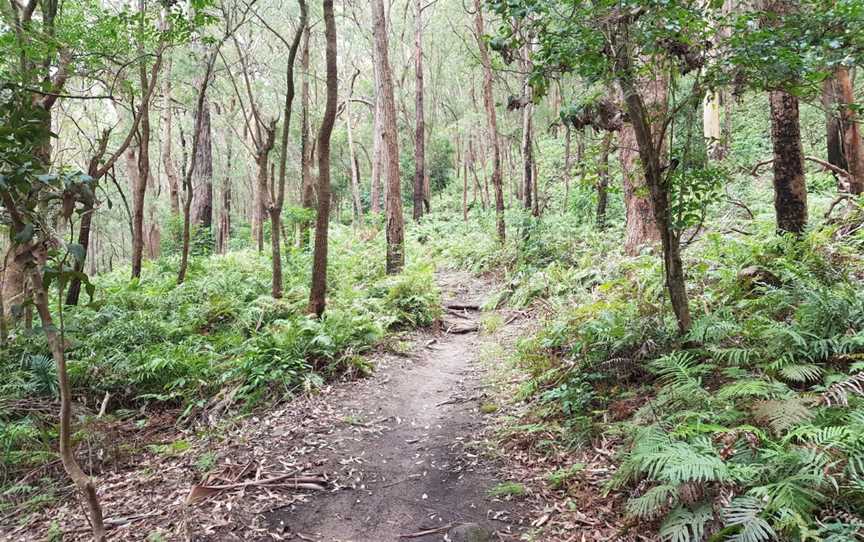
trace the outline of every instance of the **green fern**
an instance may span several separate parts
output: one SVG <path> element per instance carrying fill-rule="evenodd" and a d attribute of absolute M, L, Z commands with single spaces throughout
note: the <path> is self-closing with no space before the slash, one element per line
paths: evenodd
<path fill-rule="evenodd" d="M 777 435 L 796 425 L 812 418 L 815 415 L 808 405 L 809 401 L 799 397 L 794 397 L 781 400 L 773 400 L 761 401 L 755 404 L 753 409 L 754 417 L 759 421 L 768 424 Z"/>
<path fill-rule="evenodd" d="M 766 510 L 773 511 L 789 511 L 805 516 L 810 514 L 819 504 L 825 500 L 825 495 L 819 490 L 824 484 L 824 477 L 818 475 L 803 473 L 791 475 L 769 484 L 754 487 L 749 491 L 752 495 L 766 502 Z"/>
<path fill-rule="evenodd" d="M 762 379 L 751 378 L 747 379 L 734 381 L 720 388 L 717 393 L 717 397 L 723 400 L 752 397 L 765 398 L 769 398 L 777 396 L 783 390 L 788 390 L 785 386 L 780 385 L 778 390 L 778 383 Z"/>
<path fill-rule="evenodd" d="M 765 508 L 764 503 L 753 497 L 744 496 L 733 499 L 722 511 L 722 516 L 725 526 L 735 528 L 736 532 L 726 539 L 729 542 L 763 542 L 775 538 L 776 534 L 768 522 L 760 516 Z"/>
<path fill-rule="evenodd" d="M 661 525 L 659 533 L 663 542 L 691 542 L 703 540 L 706 532 L 706 524 L 713 519 L 713 512 L 710 505 L 705 504 L 693 509 L 681 506 L 672 511 Z"/>
<path fill-rule="evenodd" d="M 640 496 L 629 500 L 626 505 L 627 514 L 631 516 L 646 519 L 651 519 L 658 516 L 661 512 L 678 503 L 678 486 L 670 484 L 661 484 L 650 489 Z"/>
<path fill-rule="evenodd" d="M 702 450 L 698 450 L 690 444 L 685 442 L 673 442 L 662 449 L 639 456 L 642 470 L 649 478 L 675 484 L 692 481 L 699 482 L 720 481 L 729 480 L 729 471 L 722 459 L 715 455 Z"/>
<path fill-rule="evenodd" d="M 820 379 L 824 371 L 820 366 L 813 364 L 789 364 L 781 367 L 778 371 L 779 376 L 784 379 L 791 382 L 800 383 L 816 382 Z"/>

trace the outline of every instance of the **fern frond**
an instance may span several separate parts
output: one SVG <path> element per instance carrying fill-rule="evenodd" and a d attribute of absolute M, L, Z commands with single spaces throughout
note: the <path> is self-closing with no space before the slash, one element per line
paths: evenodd
<path fill-rule="evenodd" d="M 812 474 L 803 474 L 799 473 L 770 484 L 754 487 L 749 491 L 752 495 L 765 501 L 767 510 L 776 511 L 786 510 L 801 514 L 810 514 L 825 497 L 818 489 L 824 484 L 824 479 Z"/>
<path fill-rule="evenodd" d="M 729 472 L 724 462 L 720 457 L 699 451 L 689 444 L 684 442 L 673 442 L 663 449 L 642 455 L 637 459 L 641 462 L 642 469 L 650 478 L 676 484 L 692 481 L 700 482 L 715 481 L 723 481 L 729 479 Z"/>
<path fill-rule="evenodd" d="M 707 372 L 710 368 L 707 364 L 701 364 L 694 354 L 688 352 L 678 351 L 656 359 L 649 364 L 649 369 L 656 374 L 664 385 L 676 387 L 701 386 L 701 375 Z"/>
<path fill-rule="evenodd" d="M 781 367 L 778 372 L 779 376 L 788 381 L 799 383 L 817 382 L 823 374 L 823 370 L 820 366 L 813 364 L 791 364 Z"/>
<path fill-rule="evenodd" d="M 848 397 L 850 393 L 855 395 L 864 396 L 864 371 L 839 382 L 833 384 L 820 396 L 820 401 L 827 406 L 839 405 L 848 406 Z"/>
<path fill-rule="evenodd" d="M 776 394 L 777 386 L 770 382 L 762 379 L 748 379 L 744 380 L 738 380 L 724 386 L 718 390 L 717 395 L 720 399 L 726 400 L 739 398 L 752 397 L 769 398 Z"/>
<path fill-rule="evenodd" d="M 669 484 L 661 484 L 650 489 L 640 496 L 629 500 L 626 505 L 627 515 L 644 519 L 652 519 L 656 517 L 664 510 L 671 506 L 677 505 L 678 495 L 678 490 L 677 486 Z"/>
<path fill-rule="evenodd" d="M 671 512 L 661 526 L 659 533 L 663 542 L 690 542 L 703 540 L 705 533 L 705 527 L 707 523 L 713 519 L 713 512 L 710 505 L 705 504 L 694 509 L 690 509 L 682 506 L 677 508 Z"/>
<path fill-rule="evenodd" d="M 768 424 L 775 433 L 779 434 L 788 429 L 800 423 L 810 419 L 815 415 L 807 405 L 805 400 L 799 397 L 789 399 L 761 401 L 755 404 L 753 410 L 754 415 L 758 421 Z"/>
<path fill-rule="evenodd" d="M 709 351 L 715 360 L 731 365 L 739 366 L 748 364 L 750 361 L 753 353 L 753 349 L 747 348 L 709 348 Z"/>
<path fill-rule="evenodd" d="M 755 498 L 747 496 L 734 498 L 722 511 L 722 516 L 725 526 L 738 528 L 737 532 L 727 539 L 728 542 L 761 542 L 773 539 L 776 535 L 770 525 L 760 515 L 765 509 L 764 503 Z"/>

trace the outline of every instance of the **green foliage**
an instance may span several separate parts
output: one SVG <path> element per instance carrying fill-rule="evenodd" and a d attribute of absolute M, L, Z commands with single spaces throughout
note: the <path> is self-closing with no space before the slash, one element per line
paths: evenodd
<path fill-rule="evenodd" d="M 512 210 L 506 216 L 511 239 L 504 247 L 495 246 L 492 214 L 475 213 L 477 220 L 466 227 L 459 221 L 428 221 L 414 231 L 431 255 L 458 267 L 498 274 L 501 289 L 491 294 L 487 307 L 534 308 L 545 316 L 540 327 L 518 343 L 511 361 L 528 376 L 517 397 L 530 405 L 527 414 L 504 432 L 505 441 L 531 442 L 535 451 L 567 449 L 602 433 L 625 435 L 617 472 L 607 490 L 627 493 L 626 513 L 642 521 L 656 522 L 663 540 L 731 540 L 753 542 L 777 539 L 802 540 L 812 535 L 838 541 L 855 531 L 864 498 L 864 436 L 864 291 L 859 287 L 861 242 L 856 234 L 840 234 L 836 225 L 819 225 L 799 239 L 775 235 L 770 190 L 753 186 L 752 179 L 732 176 L 724 191 L 749 207 L 753 220 L 737 206 L 713 200 L 703 219 L 708 230 L 686 250 L 688 289 L 693 293 L 695 322 L 687 336 L 677 336 L 670 308 L 664 298 L 662 268 L 652 256 L 627 257 L 620 252 L 621 224 L 611 221 L 607 232 L 598 232 L 572 208 L 549 212 L 538 221 Z M 739 271 L 754 265 L 775 278 L 755 283 L 739 276 Z M 810 194 L 815 207 L 824 207 L 832 195 Z M 715 233 L 728 227 L 747 230 L 750 236 Z"/>
<path fill-rule="evenodd" d="M 282 300 L 270 298 L 270 257 L 248 251 L 192 258 L 186 283 L 176 285 L 178 258 L 172 255 L 145 263 L 141 279 L 129 281 L 127 268 L 98 277 L 98 303 L 65 308 L 64 317 L 69 375 L 78 400 L 87 405 L 97 405 L 110 393 L 109 413 L 124 409 L 180 407 L 186 415 L 207 404 L 214 396 L 247 408 L 261 402 L 278 401 L 293 394 L 312 392 L 334 377 L 366 375 L 373 367 L 362 357 L 392 328 L 412 328 L 431 324 L 440 314 L 440 301 L 431 265 L 410 265 L 403 275 L 389 277 L 384 274 L 382 237 L 359 243 L 348 230 L 332 229 L 333 254 L 327 312 L 320 320 L 307 316 L 309 252 L 291 249 L 284 257 L 285 291 Z M 5 376 L 0 385 L 0 467 L 23 468 L 53 458 L 54 408 L 30 410 L 29 401 L 50 401 L 57 397 L 56 371 L 42 333 L 19 333 L 0 352 L 0 368 Z M 173 445 L 156 452 L 174 454 L 184 451 Z"/>
<path fill-rule="evenodd" d="M 526 493 L 526 489 L 524 485 L 514 482 L 503 482 L 489 489 L 489 493 L 490 497 L 505 498 L 523 497 Z"/>

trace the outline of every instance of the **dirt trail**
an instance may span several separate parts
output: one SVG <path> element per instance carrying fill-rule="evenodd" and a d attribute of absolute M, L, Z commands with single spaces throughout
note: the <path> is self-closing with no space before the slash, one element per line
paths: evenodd
<path fill-rule="evenodd" d="M 488 490 L 496 485 L 495 468 L 483 452 L 487 418 L 478 410 L 484 399 L 484 373 L 478 358 L 484 342 L 493 340 L 475 333 L 416 332 L 409 335 L 413 345 L 405 354 L 382 351 L 372 355 L 376 370 L 372 378 L 329 384 L 318 394 L 300 397 L 277 408 L 235 420 L 202 418 L 196 427 L 165 437 L 165 443 L 99 474 L 96 478 L 113 541 L 245 541 L 298 540 L 324 542 L 388 542 L 402 540 L 467 542 L 518 539 L 519 524 L 511 503 L 489 497 Z M 0 524 L 0 541 L 46 540 L 46 534 L 63 532 L 64 542 L 90 540 L 89 528 L 75 499 L 60 498 L 52 505 L 24 518 L 7 517 Z M 437 275 L 445 303 L 480 304 L 491 287 L 465 273 L 445 273 Z M 303 491 L 289 484 L 262 485 L 257 482 L 300 472 L 323 474 L 328 481 L 323 491 Z M 461 317 L 448 311 L 444 322 L 465 330 L 478 325 L 479 311 L 464 311 Z M 235 489 L 214 492 L 189 504 L 190 490 L 200 484 L 233 485 Z M 477 524 L 494 537 L 466 538 L 446 527 L 465 530 L 466 524 Z"/>
<path fill-rule="evenodd" d="M 507 503 L 489 501 L 488 490 L 497 483 L 492 468 L 472 445 L 484 428 L 484 420 L 479 408 L 483 385 L 482 371 L 477 362 L 481 339 L 472 333 L 442 334 L 419 345 L 415 360 L 409 365 L 387 371 L 378 377 L 377 383 L 351 399 L 347 406 L 358 413 L 359 419 L 381 423 L 381 430 L 357 435 L 349 426 L 334 435 L 334 455 L 326 468 L 335 470 L 339 483 L 351 485 L 352 489 L 314 497 L 310 502 L 268 514 L 266 524 L 273 530 L 300 534 L 310 539 L 329 542 L 394 541 L 406 535 L 432 530 L 437 532 L 411 538 L 420 542 L 445 539 L 446 527 L 468 523 L 479 524 L 502 539 L 516 539 Z M 483 285 L 465 274 L 447 274 L 438 276 L 446 305 L 455 302 L 468 305 L 482 304 Z M 469 328 L 477 324 L 478 312 L 461 311 L 461 318 L 450 314 L 445 321 L 460 328 Z M 452 533 L 446 539 L 455 540 L 459 536 Z"/>

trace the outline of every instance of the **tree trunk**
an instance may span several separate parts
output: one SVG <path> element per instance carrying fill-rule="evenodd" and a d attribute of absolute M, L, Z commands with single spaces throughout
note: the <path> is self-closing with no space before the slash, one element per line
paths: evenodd
<path fill-rule="evenodd" d="M 7 342 L 8 342 L 9 330 L 6 314 L 6 306 L 3 295 L 3 286 L 5 282 L 5 267 L 0 270 L 0 346 L 6 346 Z"/>
<path fill-rule="evenodd" d="M 85 256 L 89 251 L 92 225 L 93 216 L 95 210 L 93 201 L 85 201 L 80 218 L 78 237 L 77 242 L 83 249 Z M 76 278 L 70 282 L 65 304 L 71 306 L 77 305 L 79 301 L 81 288 L 81 280 Z M 84 262 L 80 262 L 76 260 L 74 263 L 74 270 L 80 272 L 84 270 Z"/>
<path fill-rule="evenodd" d="M 186 160 L 184 154 L 184 167 L 182 185 L 184 195 L 183 204 L 183 223 L 181 257 L 181 261 L 177 279 L 177 285 L 184 283 L 188 267 L 188 261 L 190 250 L 191 209 L 194 193 L 192 181 L 197 164 L 196 160 L 192 159 L 187 170 L 185 166 Z M 195 109 L 194 127 L 191 152 L 194 157 L 197 152 L 202 133 L 199 128 L 204 112 L 204 106 L 206 98 L 206 92 L 210 82 L 210 77 L 219 49 L 213 48 L 210 52 L 205 67 L 205 75 L 198 91 Z M 180 133 L 182 147 L 185 149 L 185 140 L 182 129 Z"/>
<path fill-rule="evenodd" d="M 462 200 L 463 216 L 463 220 L 467 222 L 468 218 L 468 205 L 467 201 L 468 189 L 468 158 L 467 153 L 463 157 L 463 187 Z"/>
<path fill-rule="evenodd" d="M 712 160 L 718 160 L 722 158 L 722 140 L 720 108 L 721 104 L 721 95 L 719 90 L 707 92 L 703 102 L 703 136 L 705 141 L 708 158 Z"/>
<path fill-rule="evenodd" d="M 13 314 L 13 309 L 17 306 L 21 306 L 26 299 L 26 270 L 22 258 L 21 246 L 13 242 L 6 252 L 4 259 L 4 273 L 2 287 L 2 296 L 4 300 L 4 316 L 8 326 L 11 326 L 15 321 Z"/>
<path fill-rule="evenodd" d="M 800 132 L 798 98 L 782 91 L 771 91 L 770 96 L 770 103 L 774 157 L 773 163 L 775 196 L 774 201 L 778 231 L 797 233 L 803 232 L 808 218 L 806 185 L 803 160 L 803 153 Z"/>
<path fill-rule="evenodd" d="M 381 174 L 383 163 L 382 140 L 381 135 L 383 131 L 382 118 L 383 120 L 383 98 L 381 88 L 380 76 L 377 67 L 377 60 L 374 64 L 373 74 L 375 81 L 375 87 L 376 91 L 375 98 L 373 137 L 373 151 L 371 173 L 371 210 L 374 215 L 381 212 L 382 175 Z M 373 58 L 377 55 L 373 50 Z"/>
<path fill-rule="evenodd" d="M 132 278 L 140 277 L 142 265 L 144 244 L 144 205 L 149 174 L 149 122 L 142 118 L 141 129 L 137 148 L 130 148 L 127 152 L 127 171 L 130 176 L 132 190 Z M 141 115 L 149 116 L 144 107 Z"/>
<path fill-rule="evenodd" d="M 524 208 L 531 212 L 533 208 L 533 161 L 532 120 L 532 105 L 529 103 L 522 108 L 522 133 L 521 152 L 523 161 L 522 182 L 523 204 Z"/>
<path fill-rule="evenodd" d="M 171 103 L 172 85 L 172 59 L 170 55 L 166 61 L 162 92 L 163 96 L 163 108 L 161 120 L 162 136 L 162 147 L 161 152 L 163 165 L 168 183 L 170 208 L 172 215 L 178 215 L 180 211 L 179 194 L 180 178 L 173 157 L 172 145 L 173 119 L 173 107 Z"/>
<path fill-rule="evenodd" d="M 849 192 L 856 195 L 864 193 L 864 151 L 859 130 L 857 115 L 854 109 L 855 102 L 854 87 L 849 68 L 841 66 L 835 69 L 834 77 L 838 88 L 840 111 L 840 124 L 842 128 L 843 142 L 843 148 L 850 178 Z"/>
<path fill-rule="evenodd" d="M 373 26 L 376 68 L 381 81 L 382 107 L 382 140 L 387 189 L 387 219 L 386 236 L 387 240 L 386 267 L 387 274 L 399 274 L 404 266 L 404 230 L 402 209 L 395 101 L 392 76 L 389 60 L 387 24 L 382 0 L 372 0 Z"/>
<path fill-rule="evenodd" d="M 256 158 L 257 173 L 255 191 L 255 227 L 254 231 L 256 246 L 259 253 L 264 251 L 264 223 L 270 204 L 269 190 L 268 186 L 271 176 L 268 175 L 269 156 L 275 143 L 276 120 L 274 119 L 264 129 L 264 133 L 259 137 L 266 138 L 262 141 L 257 141 Z M 273 226 L 271 223 L 271 231 Z"/>
<path fill-rule="evenodd" d="M 355 228 L 359 226 L 362 221 L 362 211 L 363 211 L 360 193 L 359 163 L 357 161 L 353 136 L 351 112 L 352 110 L 351 105 L 353 94 L 354 84 L 357 77 L 360 73 L 359 69 L 355 69 L 350 82 L 348 99 L 345 102 L 345 111 L 347 138 L 349 150 L 349 175 L 351 186 L 353 214 L 353 221 Z"/>
<path fill-rule="evenodd" d="M 640 163 L 640 153 L 635 128 L 632 123 L 625 123 L 619 133 L 619 158 L 622 174 L 626 221 L 626 228 L 624 245 L 626 253 L 631 256 L 638 255 L 643 246 L 655 244 L 661 238 L 661 229 L 656 222 L 652 199 L 646 189 L 647 180 L 644 162 Z M 645 91 L 645 107 L 656 112 L 666 112 L 666 81 L 661 79 L 650 80 L 640 79 L 639 84 Z"/>
<path fill-rule="evenodd" d="M 132 278 L 139 278 L 141 274 L 144 244 L 144 208 L 146 192 L 150 175 L 150 142 L 151 136 L 150 113 L 150 105 L 151 93 L 146 91 L 139 111 L 138 132 L 138 168 L 137 182 L 134 187 L 133 193 L 132 218 Z M 148 74 L 145 64 L 146 58 L 142 55 L 138 66 L 139 74 L 139 82 L 142 89 L 155 88 L 162 59 L 161 51 L 154 60 L 152 78 Z M 144 0 L 139 0 L 139 10 L 143 15 L 144 7 Z"/>
<path fill-rule="evenodd" d="M 301 86 L 301 139 L 300 143 L 301 165 L 301 206 L 305 209 L 311 211 L 315 207 L 314 194 L 314 182 L 311 172 L 312 151 L 310 143 L 310 122 L 309 118 L 310 98 L 310 86 L 309 82 L 310 56 L 309 52 L 310 30 L 307 20 L 304 30 L 303 43 L 303 49 L 301 57 L 301 63 L 303 74 Z M 298 226 L 298 246 L 302 248 L 308 245 L 310 221 L 303 219 Z"/>
<path fill-rule="evenodd" d="M 199 145 L 192 158 L 196 162 L 194 188 L 195 199 L 193 203 L 192 219 L 194 224 L 207 231 L 211 230 L 213 218 L 213 170 L 211 118 L 209 100 L 205 99 L 202 106 L 201 121 L 197 128 L 199 132 Z"/>
<path fill-rule="evenodd" d="M 294 71 L 294 65 L 307 19 L 307 10 L 305 0 L 298 0 L 301 13 L 301 19 L 289 49 L 286 72 L 286 91 L 283 109 L 284 122 L 281 137 L 279 172 L 278 184 L 274 190 L 274 199 L 269 208 L 271 223 L 271 247 L 272 275 L 271 294 L 274 299 L 282 298 L 283 291 L 283 283 L 281 253 L 282 213 L 285 197 L 288 148 L 292 111 L 292 106 L 295 94 Z M 348 122 L 350 127 L 350 113 Z"/>
<path fill-rule="evenodd" d="M 598 166 L 597 197 L 596 222 L 598 229 L 604 229 L 606 225 L 606 216 L 608 197 L 609 173 L 609 164 L 608 157 L 610 150 L 613 132 L 608 131 L 604 133 L 602 138 Z"/>
<path fill-rule="evenodd" d="M 231 214 L 232 194 L 230 170 L 225 170 L 230 172 L 225 176 L 221 199 L 221 207 L 218 234 L 218 249 L 219 253 L 223 254 L 227 253 L 230 243 L 231 221 Z M 229 142 L 226 151 L 226 157 L 230 164 L 232 148 Z"/>
<path fill-rule="evenodd" d="M 74 457 L 71 416 L 72 404 L 72 392 L 66 365 L 64 341 L 62 334 L 62 319 L 59 332 L 53 321 L 50 310 L 50 304 L 38 265 L 33 261 L 28 266 L 30 279 L 34 289 L 34 303 L 40 316 L 44 333 L 56 365 L 61 399 L 60 414 L 59 443 L 61 460 L 65 470 L 82 494 L 88 507 L 88 518 L 96 542 L 102 542 L 107 539 L 102 510 L 98 500 L 97 492 L 94 483 L 83 471 Z"/>
<path fill-rule="evenodd" d="M 664 142 L 658 133 L 652 133 L 651 119 L 657 118 L 643 100 L 637 89 L 637 83 L 643 88 L 646 86 L 636 80 L 626 46 L 616 59 L 617 78 L 631 122 L 648 190 L 653 208 L 654 221 L 660 231 L 660 237 L 664 260 L 665 283 L 681 335 L 687 333 L 692 324 L 680 250 L 679 232 L 673 231 L 669 215 L 669 205 L 667 188 L 664 182 L 661 160 Z M 648 98 L 655 108 L 659 105 L 665 110 L 665 80 L 662 85 L 664 99 L 661 105 L 657 99 L 660 94 L 657 84 L 647 87 Z"/>
<path fill-rule="evenodd" d="M 492 149 L 492 182 L 495 192 L 496 226 L 499 241 L 503 244 L 506 238 L 504 215 L 503 181 L 501 152 L 493 92 L 493 81 L 492 66 L 484 36 L 485 32 L 481 0 L 474 0 L 474 13 L 475 37 L 477 41 L 484 73 L 484 83 L 483 87 L 484 107 L 486 114 L 489 143 Z"/>
<path fill-rule="evenodd" d="M 338 86 L 337 61 L 337 44 L 333 5 L 333 0 L 322 0 L 325 27 L 326 49 L 326 105 L 319 132 L 317 145 L 318 159 L 318 212 L 316 220 L 315 238 L 309 307 L 309 312 L 319 317 L 323 314 L 326 306 L 329 213 L 331 200 L 330 185 L 330 141 L 336 114 Z"/>
<path fill-rule="evenodd" d="M 150 216 L 146 242 L 147 258 L 151 260 L 157 259 L 161 253 L 161 230 L 155 216 L 155 206 L 150 206 Z"/>
<path fill-rule="evenodd" d="M 193 187 L 188 175 L 183 178 L 183 191 L 184 195 L 182 209 L 183 226 L 181 236 L 181 261 L 178 273 L 177 283 L 182 284 L 185 280 L 186 275 L 188 268 L 188 260 L 190 251 L 191 237 L 191 208 L 193 196 Z"/>
<path fill-rule="evenodd" d="M 538 217 L 540 216 L 540 194 L 539 169 L 536 161 L 532 160 L 532 185 L 534 190 L 532 212 L 533 216 Z"/>
<path fill-rule="evenodd" d="M 572 165 L 571 144 L 572 146 L 572 131 L 569 125 L 565 125 L 565 139 L 564 170 L 563 174 L 565 186 L 565 193 L 563 205 L 563 210 L 566 212 L 569 208 L 570 180 Z"/>
<path fill-rule="evenodd" d="M 844 152 L 843 135 L 843 130 L 839 110 L 839 105 L 841 102 L 837 82 L 833 77 L 828 79 L 823 83 L 822 102 L 826 117 L 826 141 L 828 162 L 835 166 L 848 171 L 848 166 Z M 840 177 L 835 175 L 839 183 Z M 841 186 L 841 190 L 846 189 Z"/>
<path fill-rule="evenodd" d="M 415 12 L 415 131 L 414 143 L 415 147 L 415 166 L 413 190 L 413 218 L 415 222 L 419 221 L 423 215 L 425 172 L 425 130 L 424 107 L 424 88 L 422 54 L 422 0 L 414 0 Z"/>
<path fill-rule="evenodd" d="M 221 204 L 216 242 L 217 251 L 221 254 L 225 254 L 228 250 L 230 242 L 231 220 L 232 192 L 232 175 L 233 153 L 233 138 L 228 136 L 225 143 L 226 147 L 225 175 L 222 188 L 221 197 Z"/>
<path fill-rule="evenodd" d="M 423 193 L 423 197 L 424 213 L 427 214 L 431 213 L 431 203 L 430 199 L 431 195 L 431 181 L 430 172 L 427 167 L 424 173 Z"/>

